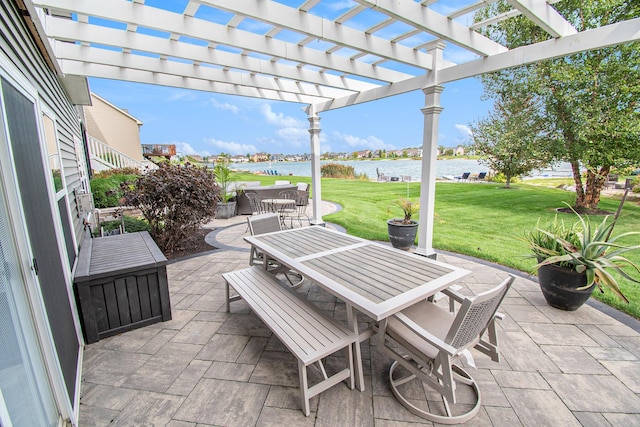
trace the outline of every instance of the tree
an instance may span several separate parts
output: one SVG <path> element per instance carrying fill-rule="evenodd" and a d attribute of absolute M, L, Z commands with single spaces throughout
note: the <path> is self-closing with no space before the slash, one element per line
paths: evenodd
<path fill-rule="evenodd" d="M 613 168 L 623 168 L 640 162 L 640 109 L 637 104 L 640 97 L 640 44 L 636 42 L 573 55 L 484 76 L 485 92 L 490 95 L 505 94 L 504 85 L 515 76 L 515 81 L 522 89 L 518 92 L 533 94 L 540 99 L 541 114 L 545 117 L 549 147 L 556 159 L 569 162 L 572 167 L 576 193 L 575 208 L 580 211 L 597 209 L 606 177 Z M 553 5 L 570 23 L 580 31 L 609 24 L 640 15 L 640 3 L 622 0 L 565 0 Z M 549 35 L 527 19 L 521 16 L 502 21 L 485 29 L 485 34 L 511 49 L 534 42 L 550 39 Z M 505 2 L 498 2 L 476 15 L 478 21 L 511 8 Z M 581 166 L 587 170 L 583 178 L 580 170 Z"/>
<path fill-rule="evenodd" d="M 479 162 L 489 167 L 496 172 L 504 174 L 506 179 L 505 188 L 510 188 L 510 183 L 512 178 L 541 168 L 549 164 L 551 156 L 544 146 L 535 142 L 543 138 L 544 128 L 543 118 L 538 114 L 539 110 L 534 97 L 523 94 L 516 96 L 511 95 L 499 98 L 494 104 L 494 108 L 487 118 L 479 120 L 471 126 L 474 141 L 470 148 L 483 157 Z"/>

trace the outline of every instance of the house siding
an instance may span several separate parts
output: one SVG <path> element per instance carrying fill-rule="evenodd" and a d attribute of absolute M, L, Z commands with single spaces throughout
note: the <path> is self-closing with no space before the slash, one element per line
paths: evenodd
<path fill-rule="evenodd" d="M 86 106 L 83 108 L 86 119 L 87 131 L 88 134 L 115 149 L 138 161 L 143 160 L 139 131 L 139 121 L 111 104 L 91 94 L 92 106 Z"/>

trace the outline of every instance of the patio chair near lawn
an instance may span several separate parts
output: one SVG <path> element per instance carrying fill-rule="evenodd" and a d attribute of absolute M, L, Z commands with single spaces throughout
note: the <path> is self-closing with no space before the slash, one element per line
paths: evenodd
<path fill-rule="evenodd" d="M 278 213 L 264 213 L 257 215 L 247 217 L 248 224 L 251 236 L 256 235 L 274 232 L 282 230 L 280 217 Z M 270 260 L 267 270 L 274 274 L 282 274 L 287 280 L 293 288 L 301 286 L 305 278 L 300 274 L 291 270 L 287 267 Z M 265 260 L 264 254 L 258 251 L 255 247 L 251 248 L 249 264 L 253 266 L 257 264 L 264 264 Z"/>
<path fill-rule="evenodd" d="M 480 392 L 476 381 L 457 364 L 463 359 L 473 366 L 473 361 L 470 351 L 474 347 L 497 362 L 499 357 L 495 319 L 501 317 L 496 311 L 516 277 L 511 275 L 493 289 L 469 298 L 447 288 L 443 293 L 461 305 L 457 313 L 447 310 L 428 300 L 424 300 L 381 322 L 380 332 L 384 339 L 384 352 L 395 360 L 389 370 L 391 390 L 401 404 L 414 414 L 439 424 L 457 424 L 465 422 L 474 417 L 480 410 Z M 412 383 L 416 379 L 441 395 L 443 405 L 435 405 L 431 402 L 426 406 L 406 397 L 406 392 L 413 390 Z M 464 395 L 464 402 L 457 401 L 464 390 Z"/>
<path fill-rule="evenodd" d="M 471 174 L 470 172 L 465 172 L 460 176 L 458 176 L 454 177 L 454 180 L 457 181 L 468 181 Z"/>
<path fill-rule="evenodd" d="M 471 175 L 470 179 L 473 181 L 484 181 L 486 178 L 487 172 L 481 172 L 475 175 Z"/>

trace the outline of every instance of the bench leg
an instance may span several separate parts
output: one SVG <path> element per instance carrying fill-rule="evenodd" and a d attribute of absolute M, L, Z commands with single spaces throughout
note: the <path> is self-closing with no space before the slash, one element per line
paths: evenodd
<path fill-rule="evenodd" d="M 307 371 L 306 367 L 302 361 L 298 360 L 300 387 L 301 407 L 305 416 L 310 416 L 309 395 L 308 384 Z"/>
<path fill-rule="evenodd" d="M 359 338 L 354 342 L 354 350 L 352 359 L 355 365 L 355 384 L 359 391 L 364 391 L 364 378 L 363 371 L 361 350 Z M 350 329 L 354 332 L 356 336 L 359 336 L 357 321 L 357 317 L 354 308 L 350 305 L 346 303 L 348 325 Z"/>

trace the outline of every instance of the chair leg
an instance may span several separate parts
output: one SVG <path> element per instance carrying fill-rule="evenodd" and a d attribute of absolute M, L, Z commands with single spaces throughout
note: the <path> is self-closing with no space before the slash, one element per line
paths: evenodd
<path fill-rule="evenodd" d="M 308 394 L 308 386 L 307 371 L 306 366 L 301 362 L 303 361 L 298 360 L 298 365 L 300 384 L 300 392 L 301 404 L 302 410 L 306 417 L 310 415 L 309 397 Z"/>

